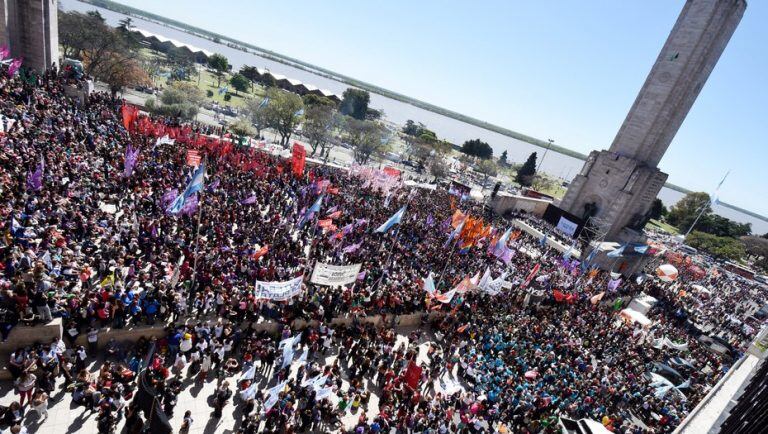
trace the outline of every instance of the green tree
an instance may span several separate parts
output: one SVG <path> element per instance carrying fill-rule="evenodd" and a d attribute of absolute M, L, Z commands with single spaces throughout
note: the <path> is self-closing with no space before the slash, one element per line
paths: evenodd
<path fill-rule="evenodd" d="M 493 160 L 489 159 L 482 159 L 476 166 L 476 170 L 484 176 L 482 183 L 482 187 L 485 188 L 487 181 L 489 177 L 495 177 L 498 172 L 498 168 L 496 164 Z"/>
<path fill-rule="evenodd" d="M 534 178 L 536 174 L 536 165 L 537 153 L 534 151 L 517 171 L 516 178 L 516 182 L 522 186 L 531 186 L 533 182 Z"/>
<path fill-rule="evenodd" d="M 746 253 L 744 245 L 741 241 L 734 238 L 717 236 L 698 231 L 693 231 L 685 238 L 685 243 L 697 249 L 707 252 L 716 257 L 725 258 L 733 260 L 740 260 Z"/>
<path fill-rule="evenodd" d="M 703 210 L 703 215 L 711 214 L 711 200 L 709 194 L 702 192 L 690 192 L 682 199 L 672 206 L 666 218 L 668 223 L 675 227 L 683 233 L 687 232 L 700 212 Z"/>
<path fill-rule="evenodd" d="M 147 100 L 145 104 L 147 109 L 152 113 L 158 114 L 163 116 L 179 118 L 181 120 L 190 120 L 194 119 L 205 98 L 203 91 L 193 84 L 186 82 L 175 81 L 161 93 L 159 105 L 154 99 Z"/>
<path fill-rule="evenodd" d="M 239 73 L 235 73 L 230 79 L 230 83 L 235 90 L 236 95 L 238 91 L 246 92 L 248 90 L 250 82 L 247 78 Z"/>
<path fill-rule="evenodd" d="M 228 60 L 224 55 L 217 53 L 209 57 L 208 62 L 208 66 L 213 69 L 216 76 L 218 80 L 217 87 L 221 87 L 221 80 L 225 72 L 229 69 L 229 65 Z"/>
<path fill-rule="evenodd" d="M 331 130 L 333 126 L 333 111 L 331 107 L 324 105 L 314 105 L 306 108 L 302 130 L 302 134 L 307 138 L 312 149 L 311 156 L 314 156 L 318 148 L 321 150 L 320 155 L 324 154 L 326 147 L 331 136 Z"/>
<path fill-rule="evenodd" d="M 345 115 L 350 116 L 358 120 L 365 120 L 368 112 L 368 105 L 370 101 L 370 96 L 369 92 L 361 89 L 349 88 L 343 92 L 340 108 L 341 113 Z"/>
<path fill-rule="evenodd" d="M 338 105 L 335 101 L 329 98 L 322 96 L 314 94 L 308 93 L 310 94 L 305 94 L 302 98 L 305 107 L 320 106 L 326 106 L 333 109 L 336 109 Z"/>
<path fill-rule="evenodd" d="M 478 139 L 473 139 L 471 140 L 465 141 L 460 150 L 460 152 L 465 154 L 483 159 L 490 159 L 493 155 L 493 151 L 489 144 Z"/>
<path fill-rule="evenodd" d="M 435 182 L 439 179 L 445 178 L 449 173 L 449 168 L 444 159 L 442 158 L 435 158 L 431 160 L 429 167 L 430 174 L 435 177 Z"/>
<path fill-rule="evenodd" d="M 745 247 L 746 253 L 750 258 L 754 260 L 754 264 L 764 270 L 768 270 L 768 240 L 766 237 L 750 236 L 744 236 L 739 239 Z"/>
<path fill-rule="evenodd" d="M 738 223 L 729 219 L 713 213 L 702 216 L 696 226 L 697 230 L 718 236 L 737 237 L 745 236 L 751 234 L 751 223 Z"/>
<path fill-rule="evenodd" d="M 507 159 L 508 158 L 506 149 L 504 150 L 500 156 L 498 161 L 498 165 L 503 168 L 509 167 L 509 163 Z"/>
<path fill-rule="evenodd" d="M 232 124 L 229 129 L 236 135 L 242 138 L 249 136 L 254 136 L 255 130 L 248 119 L 244 117 L 239 117 Z"/>
<path fill-rule="evenodd" d="M 256 129 L 258 136 L 261 136 L 261 131 L 269 126 L 268 118 L 268 114 L 266 107 L 268 104 L 265 99 L 259 98 L 248 98 L 245 100 L 244 113 L 245 115 Z"/>
<path fill-rule="evenodd" d="M 244 77 L 250 81 L 251 89 L 252 94 L 254 90 L 254 83 L 258 81 L 260 77 L 259 73 L 257 68 L 253 66 L 243 65 L 240 69 L 239 73 Z"/>
<path fill-rule="evenodd" d="M 301 121 L 304 106 L 301 97 L 296 94 L 288 92 L 275 88 L 271 88 L 267 90 L 267 97 L 269 101 L 265 108 L 266 113 L 267 125 L 278 133 L 281 137 L 280 144 L 285 148 L 287 148 L 292 134 Z"/>
<path fill-rule="evenodd" d="M 370 121 L 359 120 L 349 117 L 344 122 L 345 141 L 352 146 L 355 161 L 360 164 L 366 164 L 374 154 L 383 154 L 388 149 L 389 141 L 387 133 L 384 127 L 377 123 Z"/>
<path fill-rule="evenodd" d="M 660 198 L 655 198 L 653 202 L 649 211 L 649 217 L 652 219 L 659 220 L 667 212 Z"/>

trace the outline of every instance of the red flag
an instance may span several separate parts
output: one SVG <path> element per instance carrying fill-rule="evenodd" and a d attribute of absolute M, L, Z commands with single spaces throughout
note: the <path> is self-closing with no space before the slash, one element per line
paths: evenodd
<path fill-rule="evenodd" d="M 553 292 L 553 296 L 556 301 L 557 302 L 561 302 L 566 298 L 566 294 L 558 290 L 554 290 Z"/>
<path fill-rule="evenodd" d="M 296 141 L 293 146 L 292 165 L 292 171 L 295 176 L 299 178 L 303 175 L 305 164 L 306 151 L 304 147 L 298 143 Z"/>
<path fill-rule="evenodd" d="M 333 225 L 333 221 L 330 219 L 325 219 L 321 220 L 318 220 L 317 225 L 322 228 L 327 228 Z"/>
<path fill-rule="evenodd" d="M 266 245 L 264 246 L 252 255 L 253 260 L 257 260 L 268 252 L 270 246 Z"/>
<path fill-rule="evenodd" d="M 136 111 L 135 107 L 127 104 L 123 104 L 121 111 L 123 120 L 123 124 L 126 129 L 130 129 L 132 125 L 136 118 Z"/>
<path fill-rule="evenodd" d="M 522 286 L 523 288 L 527 287 L 536 275 L 538 272 L 540 268 L 540 264 L 538 262 L 534 267 L 529 275 L 526 279 Z"/>
<path fill-rule="evenodd" d="M 421 377 L 422 369 L 421 367 L 417 365 L 412 361 L 410 361 L 408 367 L 404 376 L 406 383 L 413 389 L 417 389 L 419 385 Z"/>
<path fill-rule="evenodd" d="M 326 216 L 327 219 L 335 219 L 339 218 L 342 214 L 342 210 L 338 210 Z"/>

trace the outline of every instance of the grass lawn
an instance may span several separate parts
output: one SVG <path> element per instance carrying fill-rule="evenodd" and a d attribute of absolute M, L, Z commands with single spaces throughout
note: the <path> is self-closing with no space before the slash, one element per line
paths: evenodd
<path fill-rule="evenodd" d="M 653 219 L 651 219 L 648 224 L 649 226 L 653 228 L 670 234 L 675 235 L 679 234 L 679 231 L 674 227 L 666 223 Z"/>

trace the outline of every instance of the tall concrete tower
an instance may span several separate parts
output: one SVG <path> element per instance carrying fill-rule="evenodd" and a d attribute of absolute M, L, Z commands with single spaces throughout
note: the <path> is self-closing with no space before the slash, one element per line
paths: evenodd
<path fill-rule="evenodd" d="M 23 65 L 42 71 L 58 61 L 59 53 L 58 41 L 57 0 L 0 0 L 0 45 L 6 45 L 10 48 L 12 56 L 16 58 L 24 57 Z"/>
<path fill-rule="evenodd" d="M 582 218 L 592 217 L 607 240 L 625 242 L 639 241 L 652 203 L 669 176 L 656 168 L 684 120 L 741 19 L 746 7 L 746 0 L 687 0 L 674 26 L 635 101 L 608 151 L 593 151 L 580 172 L 574 179 L 559 207 Z"/>

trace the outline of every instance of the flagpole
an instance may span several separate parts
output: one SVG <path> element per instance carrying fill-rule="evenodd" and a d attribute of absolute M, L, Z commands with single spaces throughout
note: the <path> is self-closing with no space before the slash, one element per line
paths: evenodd
<path fill-rule="evenodd" d="M 451 248 L 451 252 L 442 271 L 441 272 L 440 277 L 437 284 L 435 288 L 436 291 L 439 290 L 441 284 L 443 280 L 443 277 L 448 265 L 449 265 L 456 249 L 456 246 L 460 238 L 457 234 L 456 240 L 452 243 Z"/>
<path fill-rule="evenodd" d="M 204 204 L 202 200 L 203 191 L 199 191 L 198 212 L 196 226 L 195 246 L 194 251 L 194 256 L 192 273 L 192 277 L 190 289 L 190 300 L 191 302 L 193 297 L 196 292 L 196 273 L 198 261 L 198 255 L 199 243 L 201 220 L 202 212 Z M 207 159 L 205 159 L 202 164 L 206 163 Z"/>

